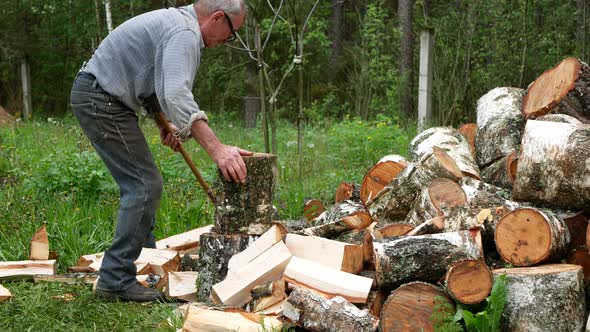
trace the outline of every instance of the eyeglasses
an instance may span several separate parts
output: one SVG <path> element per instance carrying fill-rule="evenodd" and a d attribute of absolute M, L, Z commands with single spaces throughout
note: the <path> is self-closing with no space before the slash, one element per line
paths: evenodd
<path fill-rule="evenodd" d="M 228 23 L 232 36 L 228 37 L 225 42 L 231 42 L 237 39 L 236 31 L 234 29 L 232 22 L 229 16 L 224 12 L 223 12 Z"/>

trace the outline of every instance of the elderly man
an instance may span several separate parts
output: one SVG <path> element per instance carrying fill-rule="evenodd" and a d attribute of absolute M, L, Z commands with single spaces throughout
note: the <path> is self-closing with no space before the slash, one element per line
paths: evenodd
<path fill-rule="evenodd" d="M 162 294 L 153 289 L 146 288 L 137 282 L 135 262 L 143 247 L 155 247 L 153 232 L 156 211 L 159 205 L 162 188 L 162 179 L 138 123 L 136 113 L 148 100 L 156 100 L 176 131 L 173 135 L 160 128 L 162 142 L 177 151 L 180 141 L 192 137 L 204 148 L 228 181 L 245 182 L 246 168 L 241 156 L 252 154 L 237 147 L 222 144 L 208 126 L 206 114 L 200 110 L 192 95 L 192 85 L 200 63 L 201 49 L 215 47 L 236 38 L 236 31 L 244 21 L 246 10 L 244 0 L 201 0 L 190 6 L 159 10 L 143 14 L 126 21 L 108 35 L 81 69 L 74 82 L 70 97 L 72 109 L 86 135 L 104 162 L 120 188 L 120 202 L 114 239 L 111 246 L 104 255 L 95 294 L 105 299 L 144 302 L 161 298 Z"/>

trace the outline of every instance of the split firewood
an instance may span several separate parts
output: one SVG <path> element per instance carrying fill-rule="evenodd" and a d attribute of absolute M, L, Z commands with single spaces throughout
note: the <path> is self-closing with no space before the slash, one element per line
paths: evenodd
<path fill-rule="evenodd" d="M 287 298 L 283 298 L 285 299 L 281 300 L 274 304 L 257 312 L 259 314 L 266 315 L 270 315 L 281 316 L 285 307 L 287 302 Z"/>
<path fill-rule="evenodd" d="M 564 209 L 582 209 L 590 205 L 590 168 L 587 163 L 590 158 L 590 146 L 588 142 L 590 135 L 590 125 L 582 125 L 578 126 L 566 123 L 529 120 L 526 125 L 514 183 L 513 195 L 515 200 L 524 200 Z"/>
<path fill-rule="evenodd" d="M 359 272 L 363 269 L 363 250 L 362 246 L 316 237 L 304 236 L 293 234 L 287 234 L 285 244 L 293 256 L 310 260 L 341 271 L 355 274 Z M 365 233 L 360 233 L 361 236 Z"/>
<path fill-rule="evenodd" d="M 46 225 L 44 224 L 33 236 L 31 242 L 30 253 L 29 260 L 49 260 L 49 246 L 48 235 L 46 231 Z"/>
<path fill-rule="evenodd" d="M 78 284 L 82 283 L 87 284 L 93 284 L 97 278 L 97 274 L 75 273 L 72 273 L 64 275 L 35 275 L 32 280 L 36 283 L 44 282 L 48 282 L 68 284 Z"/>
<path fill-rule="evenodd" d="M 457 129 L 459 133 L 461 133 L 466 139 L 469 144 L 473 157 L 475 158 L 476 154 L 476 148 L 475 144 L 477 128 L 477 124 L 475 123 L 466 123 Z"/>
<path fill-rule="evenodd" d="M 218 192 L 222 194 L 215 210 L 215 232 L 224 234 L 248 233 L 249 228 L 256 224 L 269 228 L 277 209 L 273 205 L 275 186 L 277 179 L 277 155 L 256 153 L 251 156 L 246 156 L 242 158 L 248 170 L 245 184 L 226 181 L 219 171 Z"/>
<path fill-rule="evenodd" d="M 170 250 L 177 251 L 181 254 L 193 254 L 198 253 L 199 239 L 200 235 L 206 233 L 210 232 L 213 226 L 209 225 L 207 226 L 201 227 L 187 232 L 175 235 L 156 241 L 156 249 L 166 249 Z"/>
<path fill-rule="evenodd" d="M 36 275 L 52 275 L 56 274 L 57 268 L 55 260 L 30 260 L 26 261 L 16 261 L 0 262 L 0 281 L 30 280 Z"/>
<path fill-rule="evenodd" d="M 546 71 L 533 82 L 529 87 L 523 101 L 522 112 L 525 118 L 530 119 L 534 119 L 540 116 L 550 113 L 555 113 L 566 114 L 574 117 L 585 123 L 590 123 L 590 69 L 588 65 L 578 59 L 570 57 L 564 60 L 556 66 Z"/>
<path fill-rule="evenodd" d="M 90 265 L 96 261 L 100 260 L 101 258 L 104 254 L 104 252 L 99 252 L 101 253 L 98 253 L 86 255 L 81 256 L 78 261 L 76 265 L 68 268 L 68 271 L 74 273 L 83 273 L 94 272 L 90 267 Z"/>
<path fill-rule="evenodd" d="M 272 331 L 280 331 L 283 325 L 278 319 L 272 316 L 258 315 L 235 309 L 225 311 L 198 307 L 192 304 L 188 309 L 182 330 L 186 332 L 221 332 L 234 331 L 247 332 Z"/>
<path fill-rule="evenodd" d="M 567 211 L 560 211 L 556 212 L 560 219 L 564 221 L 569 231 L 571 239 L 570 244 L 570 248 L 574 249 L 583 247 L 587 247 L 586 241 L 587 235 L 588 225 L 588 221 L 584 215 L 582 211 L 575 212 Z"/>
<path fill-rule="evenodd" d="M 389 291 L 402 284 L 412 281 L 419 281 L 436 282 L 444 276 L 450 266 L 458 261 L 466 259 L 483 259 L 483 253 L 480 234 L 479 230 L 454 232 L 416 236 L 405 236 L 394 238 L 384 238 L 373 242 L 375 256 L 376 278 L 379 289 L 383 291 Z"/>
<path fill-rule="evenodd" d="M 458 131 L 451 127 L 434 127 L 426 130 L 417 135 L 410 143 L 408 148 L 409 154 L 414 160 L 418 160 L 431 153 L 433 147 L 436 146 L 445 150 L 464 175 L 478 179 L 480 180 L 479 169 L 472 154 L 468 141 Z"/>
<path fill-rule="evenodd" d="M 430 332 L 434 332 L 432 317 L 441 303 L 446 303 L 454 313 L 454 305 L 440 288 L 434 285 L 422 282 L 412 282 L 400 286 L 391 293 L 383 305 L 379 327 L 380 331 Z M 440 304 L 435 300 L 439 298 Z"/>
<path fill-rule="evenodd" d="M 438 216 L 431 219 L 427 220 L 418 226 L 403 235 L 412 236 L 441 233 L 445 227 L 445 218 L 441 216 Z"/>
<path fill-rule="evenodd" d="M 0 285 L 0 303 L 9 299 L 13 296 L 12 295 L 9 289 L 5 288 L 1 283 Z"/>
<path fill-rule="evenodd" d="M 249 311 L 256 313 L 263 312 L 267 314 L 275 309 L 265 310 L 286 299 L 287 296 L 285 292 L 286 288 L 286 282 L 281 279 L 273 281 L 258 286 L 251 290 L 251 294 L 252 300 L 248 304 Z"/>
<path fill-rule="evenodd" d="M 502 329 L 506 331 L 583 331 L 586 322 L 585 295 L 582 268 L 576 265 L 564 264 L 554 264 L 523 268 L 498 269 L 493 271 L 495 278 L 506 273 L 506 302 L 501 321 Z"/>
<path fill-rule="evenodd" d="M 366 303 L 367 298 L 370 291 L 373 280 L 371 279 L 340 271 L 312 261 L 293 256 L 284 273 L 284 278 L 290 283 L 297 285 L 304 286 L 320 293 L 328 298 L 340 296 L 353 303 Z"/>
<path fill-rule="evenodd" d="M 415 226 L 411 224 L 401 223 L 402 224 L 390 223 L 391 224 L 386 224 L 383 226 L 375 230 L 380 234 L 381 237 L 392 237 L 404 235 L 413 230 L 414 230 Z"/>
<path fill-rule="evenodd" d="M 521 140 L 525 125 L 525 121 L 520 111 L 525 90 L 519 88 L 505 87 L 499 87 L 490 91 L 479 99 L 477 103 L 477 123 L 476 148 L 476 162 L 482 169 L 503 157 L 519 150 Z"/>
<path fill-rule="evenodd" d="M 152 272 L 142 274 L 138 274 L 136 277 L 137 281 L 142 285 L 147 288 L 154 288 L 160 291 L 165 291 L 166 287 L 168 287 L 168 274 L 161 276 Z"/>
<path fill-rule="evenodd" d="M 290 322 L 307 330 L 319 332 L 345 331 L 366 332 L 372 332 L 377 330 L 378 324 L 378 320 L 365 309 L 363 310 L 359 309 L 340 296 L 328 299 L 318 293 L 303 287 L 296 287 L 288 298 L 287 303 L 283 311 L 283 316 Z"/>
<path fill-rule="evenodd" d="M 251 299 L 250 292 L 254 287 L 267 282 L 280 279 L 291 258 L 291 254 L 288 249 L 282 241 L 281 241 L 251 261 L 234 274 L 228 274 L 227 278 L 213 286 L 211 296 L 214 303 L 218 304 L 222 303 L 231 306 L 240 307 L 248 303 Z"/>
<path fill-rule="evenodd" d="M 361 309 L 367 309 L 371 315 L 379 319 L 381 314 L 382 309 L 384 304 L 387 299 L 387 295 L 381 292 L 377 291 L 371 291 L 368 298 L 367 303 L 358 307 Z"/>
<path fill-rule="evenodd" d="M 360 197 L 363 204 L 365 204 L 373 198 L 399 174 L 409 163 L 403 157 L 396 155 L 390 155 L 384 157 L 371 168 L 364 177 L 360 189 Z"/>
<path fill-rule="evenodd" d="M 442 215 L 442 208 L 451 209 L 456 206 L 461 206 L 467 203 L 466 195 L 462 188 L 458 183 L 446 178 L 438 178 L 432 180 L 428 187 L 424 188 L 413 204 L 412 209 L 406 218 L 405 223 L 417 226 L 426 221 Z"/>
<path fill-rule="evenodd" d="M 170 297 L 180 299 L 185 301 L 194 302 L 196 299 L 197 286 L 196 288 L 197 282 L 198 272 L 187 271 L 183 272 L 169 272 L 167 276 L 167 280 L 166 295 Z"/>
<path fill-rule="evenodd" d="M 443 285 L 447 294 L 456 301 L 465 304 L 475 304 L 484 301 L 491 291 L 493 284 L 493 280 L 492 273 L 488 266 L 482 260 L 463 260 L 455 263 L 451 266 L 445 275 Z"/>
<path fill-rule="evenodd" d="M 586 282 L 590 281 L 590 254 L 586 246 L 582 248 L 579 248 L 572 250 L 566 260 L 567 263 L 581 266 L 583 270 L 584 279 Z"/>
<path fill-rule="evenodd" d="M 510 153 L 510 154 L 499 159 L 488 166 L 481 170 L 480 174 L 483 180 L 487 183 L 503 188 L 512 190 L 517 164 L 517 153 L 515 152 Z"/>
<path fill-rule="evenodd" d="M 314 225 L 320 225 L 331 224 L 337 222 L 342 222 L 349 229 L 363 229 L 372 223 L 372 219 L 366 209 L 362 204 L 351 201 L 344 201 L 334 205 L 317 217 L 314 221 Z"/>
<path fill-rule="evenodd" d="M 504 260 L 515 266 L 530 266 L 543 262 L 554 261 L 562 258 L 566 253 L 570 240 L 570 234 L 564 222 L 552 211 L 532 208 L 521 208 L 510 212 L 505 215 L 496 226 L 495 233 L 495 242 L 497 250 Z"/>
<path fill-rule="evenodd" d="M 137 268 L 137 274 L 146 274 L 148 270 L 154 273 L 162 276 L 169 272 L 179 270 L 181 260 L 178 252 L 163 249 L 143 248 L 138 259 L 134 262 Z M 99 271 L 102 264 L 103 256 L 89 265 L 92 271 Z"/>
<path fill-rule="evenodd" d="M 232 256 L 228 263 L 228 275 L 235 273 L 248 264 L 257 257 L 258 257 L 283 239 L 283 234 L 279 227 L 273 225 L 270 229 L 252 243 L 244 250 Z"/>
<path fill-rule="evenodd" d="M 335 198 L 335 203 L 344 202 L 342 201 L 348 200 L 359 203 L 361 202 L 360 197 L 360 185 L 354 183 L 342 182 L 338 187 L 336 191 Z"/>
<path fill-rule="evenodd" d="M 225 235 L 213 233 L 201 234 L 200 240 L 199 253 L 199 259 L 200 265 L 198 277 L 197 301 L 202 302 L 211 303 L 210 295 L 212 286 L 225 279 L 227 275 L 229 261 L 232 256 L 246 249 L 251 242 L 253 242 L 253 237 L 243 234 Z"/>
<path fill-rule="evenodd" d="M 430 183 L 434 178 L 448 178 L 457 182 L 462 176 L 461 172 L 454 161 L 449 156 L 445 151 L 437 147 L 431 147 L 431 153 L 424 156 L 420 159 L 410 164 L 388 185 L 379 192 L 371 201 L 367 203 L 367 209 L 375 221 L 384 222 L 393 222 L 405 218 L 410 211 L 413 203 L 420 191 Z"/>
<path fill-rule="evenodd" d="M 318 217 L 322 213 L 326 210 L 323 204 L 320 200 L 316 199 L 305 199 L 304 201 L 303 214 L 304 218 L 309 222 L 310 222 Z"/>

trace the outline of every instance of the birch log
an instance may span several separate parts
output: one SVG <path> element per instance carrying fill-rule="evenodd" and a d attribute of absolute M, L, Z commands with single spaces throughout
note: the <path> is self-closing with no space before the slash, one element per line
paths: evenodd
<path fill-rule="evenodd" d="M 363 204 L 365 204 L 373 198 L 401 172 L 408 164 L 408 163 L 403 157 L 395 155 L 386 156 L 376 163 L 366 174 L 363 179 L 360 190 L 360 197 Z"/>
<path fill-rule="evenodd" d="M 556 214 L 549 210 L 544 210 L 532 208 L 521 208 L 510 212 L 505 215 L 496 226 L 495 235 L 495 241 L 498 252 L 504 260 L 515 266 L 530 266 L 543 262 L 559 260 L 566 254 L 571 237 L 566 225 Z"/>
<path fill-rule="evenodd" d="M 584 285 L 581 266 L 566 264 L 555 264 L 524 268 L 499 269 L 492 271 L 495 277 L 506 273 L 507 288 L 506 304 L 502 314 L 501 325 L 502 331 L 520 332 L 541 331 L 564 332 L 583 331 L 586 321 L 586 311 Z"/>
<path fill-rule="evenodd" d="M 477 103 L 477 120 L 476 149 L 476 160 L 478 165 L 482 168 L 513 152 L 518 151 L 524 129 L 525 121 L 520 111 L 524 94 L 524 89 L 505 87 L 499 87 L 490 91 L 479 99 Z"/>
<path fill-rule="evenodd" d="M 465 259 L 482 259 L 483 253 L 479 230 L 416 236 L 406 236 L 394 238 L 386 238 L 374 241 L 373 245 L 375 254 L 375 265 L 377 284 L 380 290 L 387 291 L 407 282 L 419 280 L 419 281 L 436 282 L 442 278 L 453 263 Z"/>
<path fill-rule="evenodd" d="M 529 87 L 523 101 L 522 110 L 523 115 L 528 119 L 534 119 L 540 116 L 550 113 L 566 114 L 574 117 L 585 123 L 590 123 L 590 69 L 587 64 L 575 58 L 567 58 L 553 68 L 546 71 L 533 82 Z"/>
<path fill-rule="evenodd" d="M 367 203 L 367 208 L 374 220 L 382 223 L 393 222 L 405 218 L 410 211 L 413 203 L 415 199 L 422 189 L 427 186 L 434 178 L 448 178 L 457 182 L 462 175 L 457 165 L 444 150 L 437 147 L 433 147 L 430 154 L 426 154 L 420 159 L 408 165 L 391 183 L 381 190 L 377 196 L 371 201 Z"/>
<path fill-rule="evenodd" d="M 424 131 L 416 136 L 410 143 L 408 148 L 409 154 L 413 159 L 420 159 L 431 152 L 434 146 L 444 149 L 455 162 L 463 174 L 480 180 L 479 169 L 473 156 L 468 142 L 465 137 L 452 127 L 434 127 Z"/>
<path fill-rule="evenodd" d="M 465 304 L 475 304 L 484 301 L 491 291 L 493 283 L 492 273 L 486 264 L 480 260 L 465 260 L 454 263 L 448 270 L 444 278 L 444 288 L 449 296 L 458 302 Z"/>
<path fill-rule="evenodd" d="M 514 176 L 516 170 L 517 164 L 517 152 L 513 152 L 508 155 L 503 157 L 484 168 L 480 173 L 483 181 L 499 187 L 511 190 L 513 186 Z"/>
<path fill-rule="evenodd" d="M 564 209 L 581 209 L 590 206 L 590 125 L 574 125 L 567 123 L 560 123 L 543 121 L 529 120 L 526 126 L 514 182 L 513 196 L 515 200 L 523 200 Z"/>
<path fill-rule="evenodd" d="M 420 282 L 412 282 L 403 285 L 392 292 L 387 299 L 382 308 L 380 326 L 379 324 L 380 331 L 427 332 L 434 332 L 432 317 L 436 310 L 437 305 L 436 298 L 440 299 L 444 304 L 445 302 L 454 310 L 454 305 L 440 288 L 431 284 Z"/>
<path fill-rule="evenodd" d="M 342 182 L 338 187 L 336 191 L 335 198 L 335 204 L 346 200 L 350 200 L 354 202 L 361 203 L 360 196 L 360 185 L 356 184 L 357 183 Z"/>
<path fill-rule="evenodd" d="M 438 178 L 432 180 L 428 187 L 424 188 L 418 198 L 415 200 L 411 211 L 406 218 L 405 223 L 415 226 L 418 226 L 426 221 L 442 215 L 442 209 L 450 209 L 457 206 L 461 206 L 467 204 L 467 199 L 465 193 L 459 184 L 449 179 L 443 178 Z"/>
<path fill-rule="evenodd" d="M 329 299 L 317 293 L 302 287 L 296 286 L 292 293 L 291 293 L 283 310 L 283 316 L 292 323 L 305 329 L 310 331 L 321 332 L 343 331 L 370 332 L 377 330 L 378 320 L 369 313 L 367 309 L 361 310 L 347 301 L 343 298 L 339 296 Z"/>

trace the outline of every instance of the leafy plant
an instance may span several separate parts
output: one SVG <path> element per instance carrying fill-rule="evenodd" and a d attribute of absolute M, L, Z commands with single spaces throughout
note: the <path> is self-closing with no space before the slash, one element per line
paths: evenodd
<path fill-rule="evenodd" d="M 468 332 L 493 332 L 500 331 L 500 323 L 502 311 L 504 310 L 506 299 L 506 275 L 502 275 L 495 279 L 493 287 L 490 295 L 486 300 L 487 305 L 483 311 L 475 314 L 459 306 L 454 320 L 458 320 L 462 318 L 465 322 L 466 327 Z"/>
<path fill-rule="evenodd" d="M 435 331 L 442 332 L 464 332 L 463 326 L 459 322 L 454 320 L 454 309 L 447 299 L 439 296 L 436 296 L 434 300 L 435 304 L 434 311 L 431 317 L 431 320 L 434 326 Z"/>

